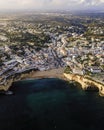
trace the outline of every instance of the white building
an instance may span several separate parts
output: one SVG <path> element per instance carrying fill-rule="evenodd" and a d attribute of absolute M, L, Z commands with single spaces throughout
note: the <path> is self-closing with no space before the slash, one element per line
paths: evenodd
<path fill-rule="evenodd" d="M 91 67 L 90 70 L 92 73 L 100 73 L 101 71 L 101 69 L 95 66 L 93 67 Z"/>
<path fill-rule="evenodd" d="M 85 71 L 78 68 L 74 68 L 73 71 L 74 74 L 84 75 L 85 73 Z"/>

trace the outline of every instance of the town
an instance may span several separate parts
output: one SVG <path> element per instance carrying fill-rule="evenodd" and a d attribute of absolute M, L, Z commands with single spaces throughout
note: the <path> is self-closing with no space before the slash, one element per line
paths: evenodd
<path fill-rule="evenodd" d="M 26 15 L 26 17 L 18 16 L 7 16 L 3 18 L 5 19 L 0 20 L 0 85 L 5 84 L 6 80 L 16 74 L 24 72 L 28 70 L 35 69 L 39 71 L 43 71 L 48 70 L 64 67 L 66 68 L 66 71 L 70 71 L 70 73 L 78 74 L 83 75 L 88 75 L 101 82 L 104 82 L 104 25 L 103 27 L 104 22 L 104 18 L 91 18 L 87 16 L 86 17 L 80 16 L 76 16 L 64 14 L 47 14 L 39 14 L 38 20 L 36 15 Z M 47 22 L 50 20 L 52 22 Z"/>

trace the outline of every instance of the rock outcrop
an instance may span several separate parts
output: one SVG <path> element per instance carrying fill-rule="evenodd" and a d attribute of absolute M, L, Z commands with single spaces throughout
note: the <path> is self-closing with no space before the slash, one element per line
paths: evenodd
<path fill-rule="evenodd" d="M 99 82 L 91 78 L 91 77 L 79 75 L 77 74 L 70 74 L 72 73 L 68 74 L 64 73 L 64 75 L 68 80 L 78 82 L 81 86 L 83 90 L 87 90 L 92 89 L 90 90 L 98 89 L 99 91 L 100 96 L 104 96 L 104 84 L 99 81 Z"/>

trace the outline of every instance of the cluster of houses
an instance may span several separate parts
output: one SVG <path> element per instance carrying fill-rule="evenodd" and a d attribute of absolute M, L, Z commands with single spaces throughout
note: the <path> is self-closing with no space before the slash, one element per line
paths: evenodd
<path fill-rule="evenodd" d="M 21 46 L 20 42 L 19 45 L 17 42 L 18 49 L 14 51 L 11 47 L 12 46 L 12 42 L 11 45 L 6 45 L 0 46 L 0 58 L 1 62 L 0 69 L 0 79 L 1 81 L 5 80 L 9 77 L 16 73 L 21 73 L 27 70 L 34 68 L 40 71 L 44 71 L 47 70 L 61 67 L 70 66 L 72 73 L 84 75 L 87 72 L 101 74 L 99 73 L 104 73 L 104 41 L 102 41 L 98 39 L 96 43 L 94 40 L 96 39 L 94 39 L 89 43 L 86 38 L 83 37 L 83 33 L 84 31 L 82 28 L 73 26 L 59 26 L 51 27 L 51 25 L 46 25 L 40 24 L 36 27 L 33 23 L 31 24 L 20 22 L 15 22 L 14 27 L 11 23 L 7 24 L 7 28 L 6 27 L 3 29 L 7 29 L 7 33 L 8 32 L 18 32 L 18 34 L 20 30 L 24 32 L 26 31 L 35 35 L 35 33 L 43 33 L 47 35 L 51 38 L 51 43 L 44 43 L 48 46 L 46 48 L 42 48 L 38 50 L 37 49 L 34 45 L 29 46 L 28 44 Z M 74 41 L 69 43 L 66 39 L 70 37 L 77 38 L 77 40 L 79 36 L 79 40 Z M 58 29 L 62 29 L 62 31 L 60 34 L 60 30 L 58 33 Z M 6 40 L 5 37 L 0 37 Z"/>

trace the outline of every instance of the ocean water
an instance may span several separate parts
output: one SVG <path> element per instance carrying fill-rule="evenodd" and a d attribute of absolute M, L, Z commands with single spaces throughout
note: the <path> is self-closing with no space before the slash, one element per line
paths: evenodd
<path fill-rule="evenodd" d="M 12 92 L 13 90 L 15 94 L 10 96 L 0 95 L 0 130 L 56 130 L 104 130 L 104 98 L 100 97 L 97 92 L 85 92 L 81 89 L 74 85 L 58 79 L 43 79 L 39 80 L 31 80 L 21 81 L 13 84 L 11 88 Z"/>

